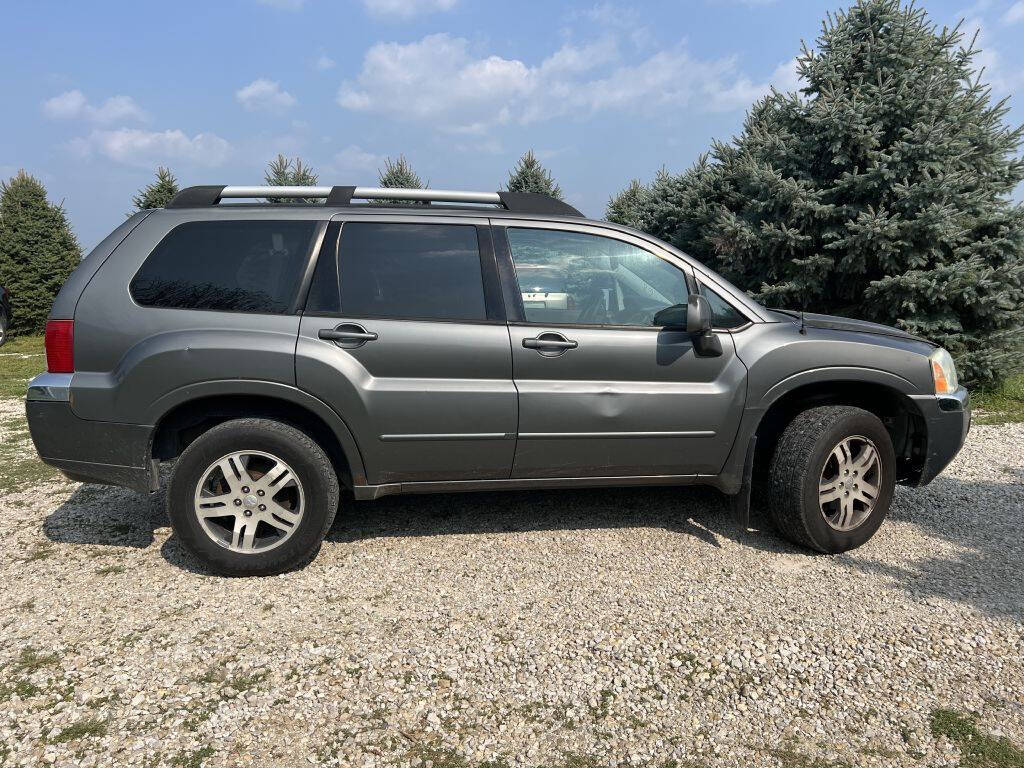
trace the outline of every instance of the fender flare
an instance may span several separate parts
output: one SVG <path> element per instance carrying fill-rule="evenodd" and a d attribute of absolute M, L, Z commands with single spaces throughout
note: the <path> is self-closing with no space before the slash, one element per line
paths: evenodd
<path fill-rule="evenodd" d="M 753 443 L 765 414 L 783 396 L 805 385 L 828 382 L 843 383 L 869 383 L 881 385 L 897 391 L 906 397 L 908 403 L 913 404 L 910 394 L 919 394 L 918 388 L 906 378 L 884 370 L 858 366 L 826 366 L 797 372 L 776 383 L 763 393 L 756 403 L 746 405 L 737 433 L 736 439 L 716 484 L 725 493 L 731 495 L 740 493 L 751 478 L 747 476 L 752 469 L 752 462 L 747 459 L 753 453 Z M 743 503 L 737 502 L 736 513 L 740 519 L 745 519 L 746 511 L 739 508 Z"/>
<path fill-rule="evenodd" d="M 316 397 L 294 386 L 277 382 L 246 379 L 229 379 L 208 381 L 182 386 L 165 394 L 151 404 L 146 413 L 146 423 L 156 425 L 174 408 L 191 401 L 208 397 L 228 395 L 260 395 L 286 401 L 306 409 L 324 421 L 338 440 L 347 461 L 354 485 L 365 485 L 367 481 L 363 459 L 354 436 L 342 417 L 331 407 Z"/>

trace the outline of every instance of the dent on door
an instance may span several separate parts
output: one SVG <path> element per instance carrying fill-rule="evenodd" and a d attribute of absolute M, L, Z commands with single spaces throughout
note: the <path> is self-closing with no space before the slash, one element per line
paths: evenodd
<path fill-rule="evenodd" d="M 684 332 L 572 328 L 550 329 L 577 345 L 554 354 L 532 347 L 529 340 L 545 335 L 535 328 L 512 327 L 513 358 L 519 395 L 520 417 L 513 477 L 537 477 L 718 474 L 731 449 L 742 411 L 746 368 L 737 357 L 730 334 L 722 334 L 723 356 L 703 358 L 694 354 L 692 338 Z"/>

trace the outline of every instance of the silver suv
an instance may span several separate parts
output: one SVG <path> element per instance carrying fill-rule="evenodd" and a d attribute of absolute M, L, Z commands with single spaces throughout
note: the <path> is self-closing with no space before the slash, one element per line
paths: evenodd
<path fill-rule="evenodd" d="M 961 447 L 970 423 L 968 397 L 945 350 L 894 328 L 846 319 L 766 309 L 689 256 L 639 231 L 585 218 L 567 204 L 540 195 L 341 187 L 206 187 L 185 188 L 165 209 L 139 212 L 116 229 L 82 262 L 54 302 L 46 335 L 48 371 L 31 381 L 26 402 L 31 433 L 40 457 L 76 480 L 155 491 L 161 462 L 174 462 L 167 495 L 170 520 L 182 543 L 217 572 L 241 575 L 272 574 L 302 565 L 315 555 L 347 489 L 356 500 L 400 493 L 595 486 L 708 484 L 732 496 L 740 521 L 747 519 L 751 486 L 762 487 L 767 510 L 786 538 L 823 552 L 840 552 L 864 543 L 883 522 L 896 482 L 921 486 L 941 471 Z M 557 301 L 537 298 L 539 276 L 557 283 Z M 303 199 L 296 204 L 222 202 L 267 197 Z"/>

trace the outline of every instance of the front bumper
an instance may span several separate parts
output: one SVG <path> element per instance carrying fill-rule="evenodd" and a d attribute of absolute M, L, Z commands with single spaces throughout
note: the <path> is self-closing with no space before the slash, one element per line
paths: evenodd
<path fill-rule="evenodd" d="M 121 486 L 141 491 L 154 490 L 159 478 L 155 460 L 151 459 L 151 442 L 153 430 L 152 426 L 85 420 L 75 415 L 71 406 L 71 374 L 54 374 L 44 373 L 30 381 L 26 402 L 26 412 L 30 434 L 41 459 L 46 463 L 59 469 L 73 481 Z"/>
<path fill-rule="evenodd" d="M 911 396 L 925 420 L 927 438 L 923 467 L 916 484 L 925 485 L 935 478 L 952 460 L 963 445 L 971 425 L 971 413 L 968 391 L 961 386 L 954 394 L 941 396 L 929 395 Z"/>

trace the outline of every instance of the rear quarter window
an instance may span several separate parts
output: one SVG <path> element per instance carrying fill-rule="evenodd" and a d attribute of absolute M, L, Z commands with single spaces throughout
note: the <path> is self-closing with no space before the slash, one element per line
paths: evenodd
<path fill-rule="evenodd" d="M 186 309 L 277 314 L 287 313 L 294 300 L 312 245 L 317 221 L 202 221 L 185 223 L 170 231 L 148 257 L 130 284 L 131 296 L 142 306 Z"/>

